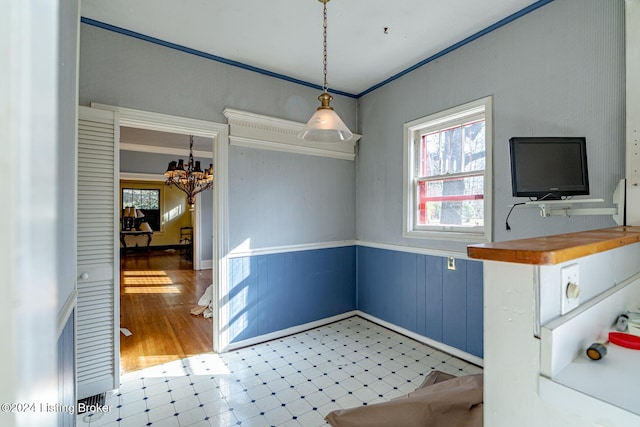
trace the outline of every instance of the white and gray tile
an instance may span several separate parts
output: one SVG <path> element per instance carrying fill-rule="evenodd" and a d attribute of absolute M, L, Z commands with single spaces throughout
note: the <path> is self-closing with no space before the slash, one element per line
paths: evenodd
<path fill-rule="evenodd" d="M 358 317 L 348 319 L 284 338 L 223 354 L 208 353 L 126 374 L 121 379 L 121 389 L 108 395 L 106 403 L 113 409 L 105 414 L 79 414 L 77 420 L 78 427 L 194 427 L 245 426 L 254 427 L 287 426 L 304 427 L 325 426 L 324 417 L 333 410 L 383 402 L 413 391 L 430 371 L 435 369 L 457 375 L 464 375 L 482 372 L 480 368 Z"/>

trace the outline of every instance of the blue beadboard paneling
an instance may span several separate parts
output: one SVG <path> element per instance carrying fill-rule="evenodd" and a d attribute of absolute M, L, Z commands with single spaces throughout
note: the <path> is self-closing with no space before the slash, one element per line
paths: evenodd
<path fill-rule="evenodd" d="M 358 275 L 359 279 L 358 288 L 358 299 L 359 309 L 365 312 L 382 319 L 387 320 L 391 318 L 391 308 L 390 299 L 393 294 L 390 290 L 390 277 L 392 276 L 391 263 L 392 252 L 381 249 L 365 247 L 360 247 L 358 253 L 358 266 L 359 270 Z"/>
<path fill-rule="evenodd" d="M 426 257 L 422 256 L 417 256 L 416 260 L 416 327 L 415 332 L 423 336 L 427 336 L 427 286 L 419 286 L 418 283 L 426 283 L 427 278 L 426 261 Z"/>
<path fill-rule="evenodd" d="M 380 319 L 482 358 L 483 352 L 483 306 L 482 295 L 483 289 L 482 262 L 456 259 L 456 270 L 447 269 L 447 257 L 426 255 L 360 246 L 357 250 L 357 308 Z"/>
<path fill-rule="evenodd" d="M 273 254 L 265 256 L 266 260 L 266 275 L 258 277 L 259 287 L 265 287 L 266 291 L 266 298 L 261 301 L 260 313 L 261 317 L 261 334 L 267 333 L 287 328 L 296 324 L 290 319 L 293 317 L 291 312 L 295 307 L 295 299 L 293 295 L 297 286 L 303 286 L 302 280 L 296 283 L 292 283 L 291 268 L 293 268 L 291 261 L 291 254 Z M 299 269 L 298 274 L 303 273 Z"/>
<path fill-rule="evenodd" d="M 417 306 L 416 302 L 417 288 L 417 259 L 419 255 L 410 253 L 396 252 L 393 257 L 393 264 L 391 270 L 398 273 L 392 276 L 393 307 L 393 323 L 409 330 L 416 331 L 417 327 Z"/>
<path fill-rule="evenodd" d="M 442 274 L 443 266 L 442 258 L 433 256 L 425 256 L 425 280 L 424 284 L 426 297 L 425 305 L 426 309 L 426 316 L 424 320 L 425 324 L 426 336 L 442 343 L 443 317 L 443 297 L 442 282 L 443 278 Z"/>
<path fill-rule="evenodd" d="M 58 382 L 58 404 L 73 408 L 76 404 L 76 387 L 75 364 L 75 310 L 69 317 L 58 339 L 57 344 Z M 58 411 L 58 426 L 63 427 L 71 427 L 76 425 L 76 415 L 67 411 Z"/>
<path fill-rule="evenodd" d="M 353 310 L 356 306 L 355 280 L 356 247 L 344 247 L 232 258 L 229 262 L 229 272 L 230 342 L 236 342 L 322 319 Z"/>
<path fill-rule="evenodd" d="M 246 258 L 230 259 L 229 309 L 230 325 L 229 333 L 231 338 L 239 340 L 256 335 L 258 334 L 257 322 L 249 322 L 248 320 L 256 317 L 258 310 L 257 304 L 258 300 L 257 292 L 255 292 L 257 274 L 255 273 L 257 264 L 256 259 Z"/>
<path fill-rule="evenodd" d="M 467 316 L 466 267 L 466 260 L 456 259 L 456 270 L 450 270 L 446 268 L 447 258 L 441 258 L 441 261 L 445 267 L 443 267 L 443 337 L 442 342 L 453 347 L 466 351 L 467 333 L 467 324 L 466 320 Z"/>
<path fill-rule="evenodd" d="M 357 309 L 398 326 L 480 357 L 483 353 L 483 283 L 481 262 L 456 259 L 456 270 L 447 270 L 447 258 L 369 247 L 359 246 L 324 249 L 232 258 L 229 263 L 230 272 L 229 297 L 231 342 L 236 342 L 322 319 Z"/>
<path fill-rule="evenodd" d="M 482 357 L 483 353 L 483 312 L 484 308 L 483 299 L 483 263 L 479 261 L 467 261 L 467 352 L 477 356 Z"/>

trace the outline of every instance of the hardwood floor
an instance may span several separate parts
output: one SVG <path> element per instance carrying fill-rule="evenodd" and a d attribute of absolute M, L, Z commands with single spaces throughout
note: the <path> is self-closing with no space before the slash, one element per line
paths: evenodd
<path fill-rule="evenodd" d="M 120 290 L 120 327 L 131 331 L 131 336 L 120 335 L 121 372 L 125 373 L 189 356 L 212 351 L 213 345 L 213 323 L 211 318 L 205 318 L 201 315 L 195 316 L 190 313 L 206 289 L 212 282 L 212 270 L 193 271 L 191 263 L 181 258 L 177 252 L 152 251 L 151 253 L 131 253 L 121 257 Z"/>

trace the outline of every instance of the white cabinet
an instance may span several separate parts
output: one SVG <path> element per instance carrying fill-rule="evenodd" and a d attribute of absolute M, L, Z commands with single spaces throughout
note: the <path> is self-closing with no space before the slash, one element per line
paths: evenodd
<path fill-rule="evenodd" d="M 640 425 L 640 416 L 640 351 L 625 348 L 612 344 L 607 344 L 607 353 L 602 359 L 595 361 L 587 357 L 585 351 L 593 342 L 605 343 L 618 315 L 628 310 L 637 310 L 640 303 L 640 274 L 639 272 L 583 304 L 574 311 L 558 318 L 541 327 L 541 337 L 540 396 L 545 400 L 552 403 L 560 402 L 566 409 L 595 420 L 604 419 L 617 425 Z"/>
<path fill-rule="evenodd" d="M 609 354 L 597 363 L 583 356 L 586 348 L 606 335 L 620 313 L 640 305 L 640 227 L 618 227 L 608 229 L 514 241 L 469 246 L 469 257 L 484 260 L 484 425 L 495 427 L 593 427 L 598 426 L 615 427 L 640 426 L 640 351 L 609 347 Z M 579 284 L 582 290 L 578 307 L 562 315 L 561 304 L 563 267 L 578 264 Z"/>

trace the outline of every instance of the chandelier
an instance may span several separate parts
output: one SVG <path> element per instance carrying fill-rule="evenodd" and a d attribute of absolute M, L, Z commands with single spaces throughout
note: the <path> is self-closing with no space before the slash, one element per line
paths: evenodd
<path fill-rule="evenodd" d="M 330 0 L 317 0 L 323 3 L 323 92 L 318 98 L 321 104 L 307 123 L 299 136 L 303 139 L 311 141 L 328 142 L 339 142 L 348 140 L 352 138 L 353 134 L 330 105 L 330 103 L 333 98 L 328 92 L 327 75 L 327 2 Z"/>
<path fill-rule="evenodd" d="M 200 161 L 194 161 L 193 154 L 193 136 L 190 134 L 189 159 L 185 166 L 183 159 L 169 162 L 168 167 L 164 175 L 167 179 L 165 183 L 169 186 L 174 186 L 185 193 L 187 196 L 187 202 L 192 208 L 195 203 L 195 196 L 201 192 L 212 188 L 213 182 L 213 168 L 212 164 L 204 171 L 201 170 Z"/>

